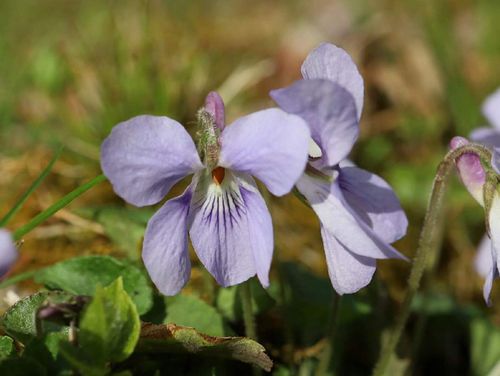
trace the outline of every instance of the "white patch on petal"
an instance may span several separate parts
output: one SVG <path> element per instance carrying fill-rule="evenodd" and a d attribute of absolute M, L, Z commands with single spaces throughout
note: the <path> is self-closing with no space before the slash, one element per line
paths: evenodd
<path fill-rule="evenodd" d="M 322 156 L 322 151 L 321 149 L 315 141 L 311 138 L 310 137 L 309 143 L 309 147 L 308 151 L 309 157 L 314 158 L 321 158 Z"/>

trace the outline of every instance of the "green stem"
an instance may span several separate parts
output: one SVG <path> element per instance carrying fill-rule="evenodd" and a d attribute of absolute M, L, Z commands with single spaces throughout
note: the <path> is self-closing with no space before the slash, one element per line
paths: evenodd
<path fill-rule="evenodd" d="M 99 175 L 90 181 L 84 184 L 68 194 L 61 199 L 57 202 L 46 209 L 33 218 L 26 224 L 21 227 L 14 232 L 13 236 L 15 240 L 19 240 L 25 235 L 39 225 L 58 211 L 66 206 L 70 203 L 75 199 L 87 191 L 107 179 L 104 175 Z"/>
<path fill-rule="evenodd" d="M 386 376 L 387 368 L 395 352 L 395 350 L 409 316 L 413 299 L 419 287 L 424 272 L 426 268 L 428 255 L 432 253 L 436 247 L 438 234 L 440 233 L 439 228 L 440 217 L 442 213 L 443 200 L 446 189 L 446 182 L 457 158 L 466 153 L 474 153 L 483 159 L 489 161 L 491 158 L 491 154 L 487 149 L 480 145 L 472 144 L 468 144 L 449 152 L 440 164 L 435 177 L 432 191 L 420 236 L 419 242 L 413 264 L 408 281 L 408 286 L 405 297 L 402 304 L 401 310 L 391 331 L 388 340 L 382 348 L 379 358 L 375 366 L 373 376 Z"/>
<path fill-rule="evenodd" d="M 4 288 L 8 287 L 17 283 L 31 278 L 35 276 L 41 269 L 37 269 L 37 270 L 26 271 L 26 272 L 18 274 L 12 277 L 6 279 L 0 282 L 0 288 Z"/>
<path fill-rule="evenodd" d="M 244 323 L 245 329 L 245 333 L 246 337 L 250 338 L 257 341 L 257 334 L 255 322 L 253 314 L 252 293 L 251 291 L 250 280 L 247 280 L 240 285 L 240 290 Z M 255 376 L 261 376 L 261 371 L 258 367 L 254 366 L 252 368 L 252 374 Z"/>
<path fill-rule="evenodd" d="M 26 201 L 30 196 L 39 186 L 50 172 L 54 164 L 60 156 L 62 151 L 61 147 L 56 153 L 45 169 L 41 173 L 28 189 L 20 198 L 7 214 L 0 220 L 0 227 L 4 227 L 12 218 L 22 207 Z"/>
<path fill-rule="evenodd" d="M 318 366 L 316 370 L 316 376 L 323 376 L 335 374 L 332 369 L 334 365 L 333 359 L 335 354 L 334 352 L 335 344 L 337 340 L 337 335 L 338 321 L 340 310 L 341 300 L 341 296 L 340 296 L 334 292 L 332 298 L 331 311 L 327 328 L 327 343 L 322 353 L 321 353 Z"/>
<path fill-rule="evenodd" d="M 243 315 L 245 330 L 245 335 L 249 338 L 257 340 L 256 326 L 253 314 L 252 301 L 252 296 L 250 284 L 250 281 L 246 281 L 240 285 L 240 289 L 242 306 Z"/>

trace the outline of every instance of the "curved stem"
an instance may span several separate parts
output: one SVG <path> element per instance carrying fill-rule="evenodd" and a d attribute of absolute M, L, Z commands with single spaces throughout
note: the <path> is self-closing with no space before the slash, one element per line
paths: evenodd
<path fill-rule="evenodd" d="M 393 356 L 401 335 L 409 316 L 413 299 L 420 285 L 421 279 L 426 268 L 427 259 L 429 254 L 433 252 L 437 242 L 437 236 L 439 233 L 439 227 L 440 217 L 442 213 L 443 200 L 446 189 L 446 182 L 457 158 L 466 153 L 474 153 L 480 156 L 485 162 L 491 160 L 491 155 L 490 151 L 481 145 L 472 144 L 468 144 L 449 152 L 440 164 L 435 177 L 432 191 L 420 236 L 418 246 L 408 281 L 408 288 L 402 304 L 401 310 L 391 331 L 388 340 L 383 347 L 374 369 L 373 375 L 378 376 L 385 375 L 390 361 Z"/>

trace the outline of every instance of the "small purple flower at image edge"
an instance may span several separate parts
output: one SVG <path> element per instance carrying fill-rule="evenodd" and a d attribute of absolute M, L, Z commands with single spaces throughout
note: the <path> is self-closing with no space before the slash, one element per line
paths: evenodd
<path fill-rule="evenodd" d="M 500 203 L 498 191 L 494 195 L 487 220 L 488 220 L 490 233 L 484 235 L 479 245 L 474 264 L 476 270 L 481 277 L 485 278 L 483 290 L 483 295 L 487 304 L 491 304 L 490 295 L 494 280 L 500 277 Z M 498 175 L 500 163 L 499 155 L 500 147 L 500 88 L 484 101 L 481 111 L 492 127 L 481 127 L 471 131 L 470 140 L 483 145 L 492 151 L 491 166 Z M 468 153 L 459 157 L 456 164 L 462 182 L 472 196 L 484 208 L 483 188 L 486 181 L 486 173 L 479 156 L 473 153 Z M 451 139 L 450 146 L 452 150 L 469 143 L 467 139 L 458 136 Z"/>
<path fill-rule="evenodd" d="M 18 253 L 13 239 L 9 231 L 5 230 L 7 229 L 0 228 L 0 279 L 7 273 L 18 258 Z"/>

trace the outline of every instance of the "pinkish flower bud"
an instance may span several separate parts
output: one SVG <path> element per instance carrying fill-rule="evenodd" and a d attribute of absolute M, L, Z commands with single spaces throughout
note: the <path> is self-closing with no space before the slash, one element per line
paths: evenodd
<path fill-rule="evenodd" d="M 486 181 L 486 174 L 480 160 L 479 156 L 473 153 L 465 153 L 456 160 L 456 165 L 461 179 L 464 185 L 472 196 L 480 205 L 484 206 L 483 191 L 483 186 Z M 469 143 L 467 139 L 458 136 L 451 139 L 450 146 L 452 150 L 456 149 Z"/>

